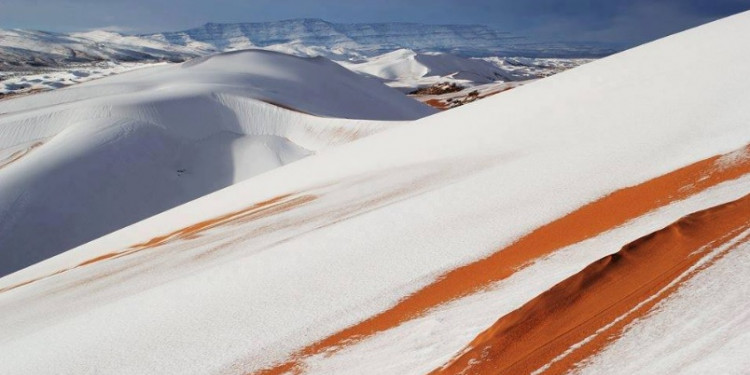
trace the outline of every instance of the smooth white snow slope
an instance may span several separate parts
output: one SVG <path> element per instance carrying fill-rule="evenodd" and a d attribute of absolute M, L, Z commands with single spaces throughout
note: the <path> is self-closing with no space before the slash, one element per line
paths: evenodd
<path fill-rule="evenodd" d="M 606 195 L 655 178 L 704 159 L 741 149 L 750 143 L 750 64 L 750 46 L 744 41 L 750 30 L 750 13 L 744 13 L 621 53 L 511 91 L 328 150 L 190 202 L 0 279 L 0 373 L 122 373 L 126 374 L 249 373 L 283 363 L 303 348 L 384 311 L 456 267 L 486 257 L 537 228 Z M 486 292 L 514 290 L 497 313 L 519 306 L 603 254 L 692 209 L 723 202 L 750 193 L 746 175 L 654 213 L 653 223 L 645 216 L 595 238 L 602 247 L 587 243 L 556 251 L 550 259 L 536 259 L 529 271 Z M 447 361 L 493 320 L 485 309 L 463 309 L 469 322 L 451 345 L 441 345 L 432 334 L 419 335 L 425 321 L 411 320 L 393 328 L 415 327 L 408 339 L 372 343 L 380 337 L 406 338 L 403 330 L 376 332 L 356 346 L 324 352 L 332 359 L 363 348 L 365 354 L 352 356 L 372 373 L 423 373 Z M 747 281 L 747 267 L 737 266 L 738 274 L 719 264 L 708 274 L 719 287 Z M 314 356 L 300 358 L 301 370 L 342 370 L 338 364 Z M 444 303 L 428 322 L 434 331 L 448 330 L 453 320 L 438 315 L 457 306 Z M 731 347 L 738 348 L 750 326 L 747 319 L 732 320 Z M 597 356 L 596 369 L 620 368 L 623 359 L 616 354 Z M 719 314 L 728 321 L 737 308 L 693 310 L 692 314 Z M 720 358 L 729 368 L 741 367 L 745 358 L 741 353 Z M 514 281 L 523 278 L 540 282 L 530 289 L 518 288 Z M 650 364 L 662 361 L 689 361 L 693 358 L 655 357 Z M 710 354 L 715 346 L 693 341 L 696 348 Z M 746 152 L 719 161 L 744 162 Z M 732 303 L 748 303 L 741 293 L 732 295 Z M 640 343 L 655 343 L 653 335 L 641 335 Z M 399 356 L 382 355 L 397 349 Z M 384 357 L 388 362 L 367 362 Z"/>
<path fill-rule="evenodd" d="M 371 79 L 361 77 L 323 58 L 308 59 L 264 51 L 246 51 L 198 59 L 179 65 L 157 67 L 106 78 L 62 90 L 0 102 L 0 274 L 6 274 L 208 193 L 316 152 L 327 146 L 343 143 L 397 124 L 388 122 L 359 120 L 411 120 L 431 114 L 433 110 Z"/>

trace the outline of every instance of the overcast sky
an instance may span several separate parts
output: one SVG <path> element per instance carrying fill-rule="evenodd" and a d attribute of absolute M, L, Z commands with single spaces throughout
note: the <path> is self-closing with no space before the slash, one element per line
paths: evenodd
<path fill-rule="evenodd" d="M 149 0 L 0 0 L 0 28 L 28 28 L 52 31 L 73 31 L 103 28 L 126 32 L 146 32 L 179 30 L 198 26 L 207 22 L 254 22 L 296 18 L 320 18 L 334 22 L 389 22 L 394 21 L 434 23 L 486 24 L 498 29 L 545 40 L 614 42 L 632 44 L 644 42 L 719 18 L 750 9 L 750 0 L 445 0 L 177 0 L 171 1 Z"/>

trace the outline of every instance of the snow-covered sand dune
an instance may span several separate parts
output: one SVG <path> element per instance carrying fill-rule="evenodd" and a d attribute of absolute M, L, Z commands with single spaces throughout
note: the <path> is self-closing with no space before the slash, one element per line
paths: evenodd
<path fill-rule="evenodd" d="M 339 63 L 351 70 L 362 74 L 377 77 L 388 83 L 393 87 L 409 89 L 448 81 L 465 84 L 484 84 L 500 80 L 513 80 L 512 76 L 491 62 L 479 59 L 471 59 L 443 53 L 419 53 L 406 49 L 401 49 L 372 58 L 364 62 L 355 63 L 343 61 Z"/>
<path fill-rule="evenodd" d="M 254 177 L 155 216 L 0 279 L 0 373 L 277 373 L 370 374 L 471 373 L 473 366 L 489 373 L 639 372 L 700 373 L 712 368 L 739 374 L 746 370 L 750 272 L 747 261 L 750 179 L 750 64 L 750 46 L 743 41 L 750 30 L 750 13 L 744 13 L 615 55 L 505 93 L 336 147 Z M 557 340 L 555 333 L 577 323 L 574 334 Z M 338 106 L 321 108 L 317 114 L 340 115 Z M 159 118 L 160 111 L 144 110 L 140 118 Z M 18 100 L 17 116 L 34 104 Z M 43 145 L 4 170 L 45 150 Z M 130 98 L 140 100 L 155 93 L 146 92 Z M 630 298 L 616 293 L 637 290 Z M 529 340 L 512 340 L 528 332 Z"/>
<path fill-rule="evenodd" d="M 392 87 L 407 91 L 444 82 L 454 83 L 464 86 L 476 86 L 501 81 L 505 82 L 530 81 L 555 74 L 592 61 L 594 59 L 560 59 L 499 57 L 483 58 L 471 58 L 447 53 L 427 52 L 418 52 L 408 49 L 400 49 L 380 55 L 367 58 L 360 61 L 337 61 L 342 65 L 355 72 L 368 76 L 377 77 Z"/>
<path fill-rule="evenodd" d="M 412 120 L 432 113 L 431 109 L 373 80 L 361 77 L 325 59 L 307 59 L 263 51 L 246 51 L 203 58 L 180 65 L 156 67 L 104 79 L 57 91 L 0 102 L 0 218 L 0 273 L 6 274 L 165 210 L 268 170 L 312 154 L 330 145 L 340 144 L 397 124 L 378 120 Z"/>

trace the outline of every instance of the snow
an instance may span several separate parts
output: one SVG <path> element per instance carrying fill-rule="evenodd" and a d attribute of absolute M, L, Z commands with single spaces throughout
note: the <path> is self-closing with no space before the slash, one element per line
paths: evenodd
<path fill-rule="evenodd" d="M 750 143 L 747 82 L 750 52 L 744 39 L 750 29 L 750 13 L 743 13 L 515 89 L 509 92 L 347 143 L 254 177 L 152 217 L 0 279 L 0 288 L 39 278 L 25 286 L 0 293 L 0 350 L 9 359 L 0 363 L 0 373 L 166 373 L 249 372 L 285 359 L 291 352 L 383 311 L 451 269 L 484 257 L 530 231 L 611 192 L 643 182 L 708 157 L 731 152 Z M 238 93 L 256 93 L 248 82 L 226 77 L 210 60 L 193 66 L 206 71 L 175 87 L 176 72 L 157 67 L 80 85 L 120 84 L 143 73 L 164 77 L 160 86 L 134 95 L 146 82 L 123 94 L 124 108 L 141 108 L 117 128 L 136 133 L 168 112 L 196 122 L 180 128 L 163 125 L 155 130 L 201 139 L 208 104 L 187 95 L 204 86 L 208 75 L 229 87 L 220 103 L 245 103 Z M 294 205 L 214 227 L 194 237 L 76 268 L 81 263 L 285 194 Z M 22 98 L 10 101 L 17 111 L 39 108 L 32 126 L 77 95 L 75 87 L 41 95 L 60 104 L 49 109 Z M 539 263 L 541 271 L 559 261 L 571 270 L 583 268 L 590 259 L 561 253 Z M 705 195 L 706 200 L 718 200 L 749 193 L 746 179 L 720 188 L 728 195 Z M 421 351 L 421 359 L 437 363 L 460 346 Z M 332 116 L 346 114 L 349 107 L 331 103 L 319 108 L 296 108 Z M 297 145 L 325 143 L 325 139 L 286 136 Z M 274 78 L 311 79 L 316 76 L 286 72 Z M 409 341 L 389 343 L 408 352 L 418 346 Z M 611 236 L 630 237 L 638 222 Z M 175 105 L 138 107 L 138 103 L 153 103 L 154 98 Z M 658 218 L 664 220 L 689 206 L 679 205 Z M 47 130 L 42 125 L 23 130 L 36 136 Z M 401 356 L 388 359 L 397 367 L 410 359 Z M 306 99 L 291 97 L 289 105 L 308 105 Z M 742 366 L 743 357 L 730 357 L 728 365 Z M 17 163 L 42 154 L 45 145 Z M 231 68 L 237 55 L 228 55 L 226 65 Z M 721 69 L 703 69 L 719 61 Z M 149 181 L 151 176 L 137 176 L 137 182 Z M 25 112 L 2 116 L 2 122 Z M 282 113 L 302 123 L 297 114 Z M 286 98 L 293 90 L 269 99 Z M 21 163 L 4 169 L 20 170 Z M 431 336 L 415 340 L 430 343 Z M 97 116 L 110 110 L 103 106 Z"/>
<path fill-rule="evenodd" d="M 349 61 L 350 52 L 336 49 L 331 50 L 318 46 L 310 46 L 295 42 L 268 46 L 261 49 L 299 56 L 327 56 L 353 72 L 377 79 L 389 86 L 404 92 L 410 92 L 416 89 L 446 82 L 455 83 L 463 87 L 480 89 L 483 85 L 491 91 L 507 82 L 505 86 L 512 87 L 532 82 L 539 78 L 549 76 L 594 60 L 588 59 L 503 58 L 468 58 L 445 53 L 424 52 L 419 53 L 406 49 L 402 49 L 371 57 L 358 56 L 354 61 Z M 107 62 L 81 64 L 68 64 L 64 67 L 52 68 L 28 68 L 28 71 L 0 71 L 0 94 L 22 94 L 55 89 L 144 67 L 148 67 L 167 63 L 137 62 Z M 97 31 L 74 35 L 91 39 L 118 40 L 116 33 Z"/>
<path fill-rule="evenodd" d="M 186 47 L 171 44 L 132 36 L 125 36 L 114 33 L 100 31 L 84 33 L 65 34 L 31 30 L 10 30 L 0 29 L 0 70 L 27 70 L 31 68 L 48 67 L 58 67 L 62 65 L 106 61 L 133 62 L 176 61 L 183 61 L 188 58 L 202 55 L 211 51 L 205 49 Z"/>
<path fill-rule="evenodd" d="M 40 72 L 7 72 L 0 77 L 0 94 L 20 94 L 51 90 L 65 87 L 137 69 L 161 65 L 165 63 L 119 63 L 110 62 L 92 65 L 85 65 L 70 67 L 66 69 L 51 69 Z"/>
<path fill-rule="evenodd" d="M 466 58 L 444 53 L 419 53 L 406 49 L 400 49 L 360 62 L 355 63 L 343 61 L 339 62 L 343 66 L 357 73 L 377 77 L 383 80 L 392 87 L 411 89 L 431 85 L 442 82 L 451 82 L 474 85 L 485 84 L 500 80 L 508 80 L 505 72 L 495 65 L 483 60 Z"/>
<path fill-rule="evenodd" d="M 484 57 L 482 60 L 493 63 L 506 72 L 505 74 L 515 80 L 526 80 L 547 77 L 593 61 L 595 60 L 591 58 L 542 58 L 520 57 Z"/>
<path fill-rule="evenodd" d="M 0 102 L 0 190 L 0 256 L 3 275 L 190 200 L 317 152 L 329 146 L 346 142 L 398 124 L 393 122 L 359 120 L 409 120 L 431 114 L 433 110 L 373 80 L 360 77 L 327 60 L 299 58 L 266 51 L 253 51 L 220 55 L 179 65 L 154 67 L 91 82 L 62 90 Z M 18 153 L 27 154 L 16 161 Z"/>

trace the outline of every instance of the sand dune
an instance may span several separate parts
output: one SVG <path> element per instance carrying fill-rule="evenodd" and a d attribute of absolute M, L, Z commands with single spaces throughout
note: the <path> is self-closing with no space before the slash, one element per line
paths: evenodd
<path fill-rule="evenodd" d="M 316 153 L 328 147 L 348 142 L 398 124 L 395 120 L 410 120 L 433 113 L 431 109 L 375 81 L 361 77 L 330 61 L 296 57 L 268 51 L 244 51 L 196 59 L 184 64 L 152 67 L 41 94 L 0 102 L 0 266 L 1 276 L 193 199 Z"/>
<path fill-rule="evenodd" d="M 626 325 L 646 315 L 657 303 L 666 298 L 689 279 L 711 265 L 713 261 L 736 249 L 736 244 L 749 241 L 748 232 L 750 225 L 750 195 L 739 200 L 690 215 L 667 227 L 627 245 L 621 250 L 590 265 L 576 275 L 567 279 L 515 311 L 504 316 L 472 342 L 464 353 L 443 368 L 436 370 L 433 374 L 511 374 L 528 373 L 563 374 L 573 369 L 575 365 L 598 351 L 610 341 L 615 340 Z"/>
<path fill-rule="evenodd" d="M 304 349 L 293 356 L 292 360 L 275 367 L 264 370 L 258 374 L 280 374 L 300 366 L 305 357 L 335 350 L 396 326 L 419 315 L 436 306 L 478 291 L 494 282 L 504 279 L 536 260 L 566 246 L 585 240 L 672 202 L 683 199 L 716 185 L 750 173 L 750 158 L 734 156 L 750 153 L 750 145 L 732 153 L 712 157 L 635 186 L 616 191 L 569 214 L 537 229 L 505 248 L 500 249 L 489 257 L 455 269 L 438 277 L 436 282 L 406 297 L 393 307 Z"/>

